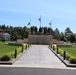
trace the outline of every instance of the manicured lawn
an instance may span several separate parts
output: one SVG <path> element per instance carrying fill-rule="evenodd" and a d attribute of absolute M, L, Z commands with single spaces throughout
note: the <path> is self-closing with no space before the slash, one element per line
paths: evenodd
<path fill-rule="evenodd" d="M 7 42 L 1 42 L 0 40 L 0 57 L 1 57 L 7 53 L 8 53 L 13 51 L 17 48 L 21 46 L 12 46 L 4 44 Z"/>
<path fill-rule="evenodd" d="M 76 46 L 72 46 L 74 47 L 60 47 L 60 49 L 64 50 L 73 55 L 76 56 Z"/>

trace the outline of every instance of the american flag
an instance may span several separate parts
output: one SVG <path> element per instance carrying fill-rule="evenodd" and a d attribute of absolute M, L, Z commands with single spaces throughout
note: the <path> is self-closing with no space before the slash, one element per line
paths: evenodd
<path fill-rule="evenodd" d="M 39 21 L 41 21 L 41 17 L 40 16 Z"/>

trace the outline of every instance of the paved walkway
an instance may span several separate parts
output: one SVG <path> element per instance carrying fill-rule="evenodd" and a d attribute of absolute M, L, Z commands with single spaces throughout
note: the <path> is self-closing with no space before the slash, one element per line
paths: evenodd
<path fill-rule="evenodd" d="M 30 49 L 18 60 L 12 65 L 23 65 L 27 66 L 25 65 L 32 66 L 48 66 L 61 67 L 67 67 L 54 55 L 48 47 L 48 45 L 32 45 Z"/>

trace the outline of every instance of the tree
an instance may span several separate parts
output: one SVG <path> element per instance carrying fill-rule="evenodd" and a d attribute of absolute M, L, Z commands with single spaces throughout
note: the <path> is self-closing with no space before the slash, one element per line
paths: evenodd
<path fill-rule="evenodd" d="M 18 37 L 18 32 L 15 31 L 14 33 L 13 40 L 17 41 Z"/>
<path fill-rule="evenodd" d="M 71 41 L 69 42 L 73 42 L 76 41 L 76 35 L 75 34 L 71 34 L 69 40 Z"/>
<path fill-rule="evenodd" d="M 43 34 L 43 27 L 40 27 L 39 30 L 39 34 Z"/>
<path fill-rule="evenodd" d="M 60 32 L 57 27 L 54 31 L 54 38 L 58 40 L 60 40 Z"/>
<path fill-rule="evenodd" d="M 51 28 L 49 26 L 48 30 L 48 34 L 51 34 Z"/>
<path fill-rule="evenodd" d="M 2 24 L 2 29 L 5 30 L 6 28 L 5 23 L 3 26 Z"/>
<path fill-rule="evenodd" d="M 35 26 L 33 26 L 29 29 L 31 30 L 31 34 L 35 34 Z"/>
<path fill-rule="evenodd" d="M 60 40 L 63 41 L 65 41 L 66 43 L 67 39 L 65 37 L 64 33 L 62 31 L 60 35 Z"/>
<path fill-rule="evenodd" d="M 16 27 L 8 26 L 4 25 L 0 25 L 0 32 L 5 32 L 10 34 L 11 36 L 11 40 L 15 40 L 23 38 L 21 39 L 26 38 L 27 38 L 29 34 L 29 30 L 26 26 L 22 27 L 18 27 L 20 26 Z"/>
<path fill-rule="evenodd" d="M 70 36 L 72 33 L 71 29 L 68 27 L 67 27 L 65 31 L 65 36 L 67 39 L 68 42 L 70 37 Z"/>
<path fill-rule="evenodd" d="M 3 32 L 3 29 L 0 29 L 0 32 Z"/>
<path fill-rule="evenodd" d="M 44 27 L 44 34 L 47 34 L 48 32 L 48 31 L 47 27 Z"/>
<path fill-rule="evenodd" d="M 13 29 L 12 25 L 11 27 L 10 25 L 9 29 Z"/>
<path fill-rule="evenodd" d="M 26 33 L 25 38 L 28 38 L 29 32 L 29 30 L 27 30 Z"/>
<path fill-rule="evenodd" d="M 48 34 L 54 35 L 54 33 L 53 29 L 49 27 L 48 30 Z"/>
<path fill-rule="evenodd" d="M 38 30 L 37 27 L 35 27 L 35 33 L 36 35 Z"/>

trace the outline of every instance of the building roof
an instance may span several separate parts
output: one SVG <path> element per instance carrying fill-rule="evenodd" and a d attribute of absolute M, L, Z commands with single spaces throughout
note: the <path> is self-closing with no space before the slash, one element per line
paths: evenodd
<path fill-rule="evenodd" d="M 1 34 L 0 32 L 0 35 L 9 35 L 11 34 L 7 33 L 2 32 Z"/>
<path fill-rule="evenodd" d="M 4 33 L 5 32 L 0 32 L 0 35 L 3 35 Z"/>

